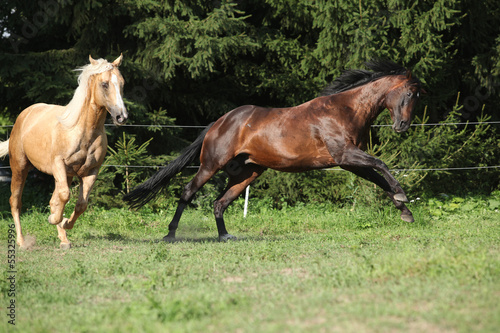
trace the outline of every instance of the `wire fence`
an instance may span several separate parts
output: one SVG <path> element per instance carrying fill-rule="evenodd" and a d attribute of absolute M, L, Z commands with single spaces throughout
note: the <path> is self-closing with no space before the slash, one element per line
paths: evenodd
<path fill-rule="evenodd" d="M 449 171 L 472 170 L 484 170 L 500 168 L 500 165 L 496 165 L 492 166 L 469 166 L 463 167 L 441 168 L 425 168 L 403 169 L 390 169 L 391 172 L 410 172 Z M 199 125 L 168 125 L 146 124 L 127 124 L 119 126 L 120 127 L 153 128 L 180 128 L 203 129 L 207 126 Z M 425 126 L 452 126 L 475 125 L 493 125 L 500 124 L 500 121 L 490 121 L 486 122 L 464 122 L 442 123 L 433 123 L 411 124 L 412 127 Z M 103 164 L 102 167 L 129 168 L 146 168 L 157 169 L 162 167 L 165 165 L 111 165 Z M 393 126 L 389 124 L 381 124 L 379 125 L 371 125 L 372 128 L 387 127 Z M 327 169 L 321 169 L 327 171 L 346 171 L 338 168 L 329 168 Z M 0 128 L 10 128 L 14 125 L 0 125 Z M 105 124 L 106 127 L 118 127 L 118 126 L 111 124 Z M 10 166 L 0 166 L 0 169 L 10 169 Z M 187 168 L 195 169 L 199 168 L 199 166 L 188 166 Z"/>

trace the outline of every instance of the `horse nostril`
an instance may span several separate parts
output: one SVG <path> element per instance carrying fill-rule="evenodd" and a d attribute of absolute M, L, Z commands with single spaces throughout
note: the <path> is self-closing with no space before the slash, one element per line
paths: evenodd
<path fill-rule="evenodd" d="M 119 123 L 123 123 L 126 122 L 127 118 L 128 120 L 128 116 L 124 114 L 123 115 L 119 115 L 117 118 L 117 119 Z"/>
<path fill-rule="evenodd" d="M 116 121 L 120 124 L 125 122 L 127 118 L 126 117 L 122 115 L 118 115 L 116 118 Z"/>

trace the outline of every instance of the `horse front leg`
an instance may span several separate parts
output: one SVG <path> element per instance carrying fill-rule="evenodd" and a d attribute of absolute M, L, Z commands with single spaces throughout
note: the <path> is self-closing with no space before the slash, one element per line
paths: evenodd
<path fill-rule="evenodd" d="M 367 180 L 372 182 L 382 188 L 391 199 L 394 203 L 395 207 L 401 211 L 401 219 L 407 222 L 414 222 L 413 216 L 411 212 L 404 203 L 394 198 L 394 194 L 391 190 L 391 188 L 387 180 L 374 170 L 375 169 L 364 167 L 354 167 L 342 166 L 342 168 L 355 174 Z"/>
<path fill-rule="evenodd" d="M 383 189 L 388 192 L 393 199 L 399 202 L 408 202 L 407 196 L 399 183 L 390 172 L 390 171 L 386 164 L 377 158 L 370 155 L 353 145 L 349 145 L 340 155 L 340 157 L 332 155 L 338 162 L 337 164 L 342 167 L 348 168 L 352 167 L 357 168 L 371 168 L 380 172 L 385 180 L 387 187 Z"/>
<path fill-rule="evenodd" d="M 50 203 L 51 213 L 48 218 L 48 222 L 53 225 L 58 225 L 65 220 L 68 220 L 64 216 L 64 208 L 70 197 L 69 185 L 72 181 L 72 177 L 67 177 L 64 181 L 60 181 L 56 180 L 55 184 L 55 188 L 51 198 Z"/>
<path fill-rule="evenodd" d="M 84 177 L 79 178 L 81 186 L 80 187 L 79 196 L 77 201 L 73 212 L 69 219 L 65 219 L 61 225 L 63 229 L 72 229 L 76 221 L 80 215 L 84 213 L 88 206 L 88 201 L 90 193 L 97 178 L 97 170 L 92 173 Z"/>
<path fill-rule="evenodd" d="M 385 163 L 378 159 L 370 155 L 353 145 L 349 145 L 343 150 L 342 154 L 332 155 L 339 163 L 338 163 L 341 167 L 354 173 L 361 177 L 370 181 L 381 187 L 391 199 L 396 207 L 401 211 L 401 219 L 407 222 L 413 222 L 414 219 L 410 210 L 403 204 L 408 201 L 407 196 L 397 180 L 394 177 Z M 382 175 L 381 175 L 375 171 L 379 171 Z"/>
<path fill-rule="evenodd" d="M 56 182 L 56 187 L 53 194 L 50 204 L 51 210 L 51 214 L 48 219 L 49 223 L 57 225 L 58 237 L 61 241 L 60 248 L 64 250 L 71 248 L 71 242 L 68 240 L 66 232 L 62 226 L 68 219 L 63 216 L 64 212 L 64 208 L 68 201 L 70 197 L 69 185 L 72 180 L 72 177 L 68 177 L 64 183 Z"/>
<path fill-rule="evenodd" d="M 66 172 L 66 167 L 61 158 L 55 161 L 53 169 L 53 174 L 55 181 L 55 189 L 50 202 L 51 214 L 48 218 L 49 223 L 57 226 L 58 236 L 61 241 L 60 247 L 63 249 L 68 249 L 72 246 L 67 238 L 66 231 L 62 227 L 64 209 L 70 197 L 70 193 L 69 184 L 71 183 L 72 177 L 68 176 Z"/>

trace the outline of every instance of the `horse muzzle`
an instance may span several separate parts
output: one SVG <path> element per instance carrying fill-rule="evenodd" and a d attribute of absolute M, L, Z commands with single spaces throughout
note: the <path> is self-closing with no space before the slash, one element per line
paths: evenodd
<path fill-rule="evenodd" d="M 411 123 L 410 121 L 402 120 L 396 120 L 393 125 L 392 127 L 395 132 L 400 133 L 407 131 L 409 128 Z"/>
<path fill-rule="evenodd" d="M 110 111 L 114 125 L 120 126 L 124 124 L 127 120 L 128 118 L 128 114 L 126 109 L 124 107 L 123 109 L 117 110 L 115 110 L 111 109 Z"/>

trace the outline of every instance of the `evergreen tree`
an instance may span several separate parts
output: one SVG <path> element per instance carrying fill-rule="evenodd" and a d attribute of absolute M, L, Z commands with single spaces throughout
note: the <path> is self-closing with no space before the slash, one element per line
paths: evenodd
<path fill-rule="evenodd" d="M 363 62 L 372 57 L 388 58 L 412 68 L 425 84 L 430 93 L 426 101 L 434 121 L 442 118 L 443 110 L 454 104 L 454 97 L 459 90 L 470 105 L 464 109 L 464 116 L 475 118 L 483 102 L 497 103 L 500 68 L 500 9 L 494 0 L 478 1 L 427 0 L 408 5 L 407 1 L 399 0 L 372 1 L 248 0 L 242 1 L 78 0 L 45 0 L 34 2 L 3 0 L 0 15 L 2 34 L 0 38 L 0 83 L 1 105 L 13 119 L 22 108 L 39 101 L 63 104 L 68 102 L 76 86 L 74 68 L 86 64 L 89 53 L 96 57 L 113 57 L 123 52 L 125 57 L 123 71 L 127 80 L 125 95 L 130 106 L 138 110 L 131 122 L 172 121 L 165 117 L 165 111 L 180 124 L 205 124 L 236 106 L 249 103 L 267 106 L 281 106 L 298 104 L 316 96 L 317 92 L 344 69 L 362 66 Z M 466 110 L 476 110 L 468 115 Z"/>

